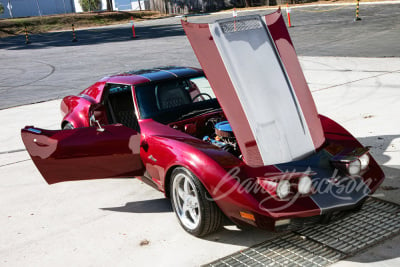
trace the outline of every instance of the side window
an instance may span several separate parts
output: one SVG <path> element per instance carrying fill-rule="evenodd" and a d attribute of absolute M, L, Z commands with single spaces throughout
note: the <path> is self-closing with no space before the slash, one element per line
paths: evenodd
<path fill-rule="evenodd" d="M 190 83 L 190 87 L 189 92 L 191 97 L 194 102 L 205 100 L 214 99 L 215 95 L 211 88 L 211 87 L 208 81 L 205 77 L 197 77 L 195 78 L 191 78 L 189 82 Z"/>
<path fill-rule="evenodd" d="M 135 113 L 134 103 L 133 102 L 132 89 L 131 85 L 119 84 L 107 84 L 106 86 L 107 94 L 104 100 L 104 105 L 107 111 L 107 115 L 109 123 L 120 123 L 139 132 L 139 127 L 137 117 Z"/>
<path fill-rule="evenodd" d="M 193 103 L 188 91 L 189 87 L 187 81 L 183 80 L 178 80 L 176 81 L 170 81 L 157 84 L 155 87 L 156 102 L 158 110 L 164 110 L 178 107 L 184 105 Z"/>

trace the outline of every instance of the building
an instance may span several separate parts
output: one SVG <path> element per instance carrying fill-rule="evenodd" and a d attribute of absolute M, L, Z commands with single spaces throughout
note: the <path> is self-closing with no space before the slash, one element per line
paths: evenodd
<path fill-rule="evenodd" d="M 0 15 L 0 18 L 24 17 L 33 16 L 38 16 L 56 14 L 72 13 L 75 12 L 74 0 L 0 0 L 0 2 L 4 8 L 4 13 Z"/>
<path fill-rule="evenodd" d="M 4 13 L 0 14 L 0 18 L 11 18 L 35 16 L 58 14 L 72 13 L 77 12 L 84 12 L 78 0 L 0 0 L 0 2 L 4 8 Z M 103 11 L 107 10 L 107 2 L 111 3 L 113 10 L 117 11 L 138 10 L 145 10 L 145 0 L 140 0 L 140 6 L 138 0 L 101 0 L 100 5 L 98 9 L 91 11 Z"/>
<path fill-rule="evenodd" d="M 113 10 L 116 11 L 141 10 L 139 9 L 143 10 L 145 9 L 144 0 L 140 0 L 140 7 L 138 0 L 101 0 L 101 2 L 100 6 L 98 10 L 92 10 L 95 11 L 103 11 L 107 10 L 107 2 L 109 2 L 109 5 L 112 5 Z M 76 12 L 83 12 L 83 10 L 79 2 L 79 0 L 74 0 L 74 3 Z"/>

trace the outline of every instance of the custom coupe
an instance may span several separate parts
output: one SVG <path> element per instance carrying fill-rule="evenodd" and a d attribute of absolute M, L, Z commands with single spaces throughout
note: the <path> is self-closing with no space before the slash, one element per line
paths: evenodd
<path fill-rule="evenodd" d="M 105 178 L 136 177 L 164 193 L 171 201 L 179 222 L 186 231 L 196 236 L 202 236 L 217 230 L 225 217 L 240 226 L 253 226 L 270 230 L 291 230 L 310 224 L 329 221 L 336 213 L 359 208 L 369 194 L 375 191 L 384 178 L 383 172 L 365 148 L 347 131 L 333 120 L 318 114 L 281 14 L 280 10 L 265 16 L 246 16 L 221 20 L 208 24 L 196 24 L 182 21 L 185 32 L 203 69 L 183 67 L 167 67 L 129 72 L 104 78 L 75 96 L 67 96 L 62 100 L 61 109 L 63 115 L 62 130 L 48 130 L 27 126 L 22 131 L 22 139 L 34 163 L 49 184 L 68 181 Z"/>

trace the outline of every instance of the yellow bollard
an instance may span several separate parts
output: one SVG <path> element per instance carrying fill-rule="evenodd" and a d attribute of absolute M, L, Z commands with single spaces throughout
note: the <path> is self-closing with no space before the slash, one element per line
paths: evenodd
<path fill-rule="evenodd" d="M 361 0 L 357 0 L 356 9 L 356 16 L 354 20 L 355 21 L 360 21 L 361 19 L 359 16 L 359 1 Z"/>
<path fill-rule="evenodd" d="M 72 33 L 73 37 L 72 42 L 77 42 L 78 41 L 76 37 L 74 26 L 74 24 L 72 24 Z"/>
<path fill-rule="evenodd" d="M 26 44 L 30 44 L 31 43 L 29 39 L 28 31 L 26 25 L 25 27 L 25 36 L 26 38 L 25 42 Z"/>

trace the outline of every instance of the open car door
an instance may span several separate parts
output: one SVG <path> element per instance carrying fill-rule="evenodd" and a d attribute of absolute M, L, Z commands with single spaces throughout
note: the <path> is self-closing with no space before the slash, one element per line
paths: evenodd
<path fill-rule="evenodd" d="M 92 127 L 71 129 L 72 130 L 46 130 L 27 126 L 21 130 L 21 136 L 27 150 L 36 166 L 49 185 L 50 184 L 67 181 L 106 178 L 129 177 L 143 175 L 144 171 L 144 167 L 140 157 L 140 133 L 132 129 L 119 124 L 107 125 L 101 128 Z"/>

